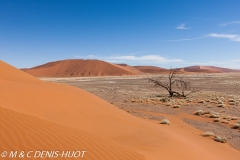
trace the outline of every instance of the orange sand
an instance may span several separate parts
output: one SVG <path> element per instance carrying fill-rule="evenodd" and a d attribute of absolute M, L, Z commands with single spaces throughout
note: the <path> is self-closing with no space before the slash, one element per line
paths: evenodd
<path fill-rule="evenodd" d="M 135 66 L 133 67 L 144 73 L 150 73 L 154 74 L 159 73 L 168 73 L 170 72 L 166 69 L 158 67 L 152 66 Z"/>
<path fill-rule="evenodd" d="M 232 148 L 227 144 L 221 144 L 200 136 L 200 131 L 184 123 L 178 117 L 170 116 L 171 125 L 162 125 L 132 116 L 101 99 L 89 93 L 77 88 L 61 84 L 56 84 L 48 82 L 43 82 L 32 76 L 5 63 L 0 60 L 0 128 L 0 153 L 4 150 L 84 150 L 88 151 L 83 159 L 96 160 L 121 160 L 142 160 L 140 159 L 153 160 L 165 159 L 172 160 L 200 160 L 204 159 L 219 160 L 231 160 L 239 158 L 240 152 Z"/>
<path fill-rule="evenodd" d="M 137 75 L 141 75 L 145 73 L 142 72 L 138 69 L 132 66 L 130 66 L 126 64 L 113 64 L 116 66 L 123 69 L 128 71 Z"/>

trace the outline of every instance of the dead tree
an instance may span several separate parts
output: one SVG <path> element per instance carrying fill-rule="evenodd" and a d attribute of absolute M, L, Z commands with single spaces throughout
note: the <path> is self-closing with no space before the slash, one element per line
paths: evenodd
<path fill-rule="evenodd" d="M 177 96 L 180 97 L 186 97 L 192 93 L 199 91 L 191 87 L 190 82 L 188 82 L 182 79 L 177 77 L 177 73 L 180 71 L 176 69 L 170 69 L 167 79 L 167 83 L 164 83 L 162 80 L 162 76 L 159 80 L 149 79 L 149 81 L 155 83 L 155 85 L 163 88 L 167 90 L 169 94 L 169 97 Z M 186 93 L 187 92 L 189 93 Z"/>

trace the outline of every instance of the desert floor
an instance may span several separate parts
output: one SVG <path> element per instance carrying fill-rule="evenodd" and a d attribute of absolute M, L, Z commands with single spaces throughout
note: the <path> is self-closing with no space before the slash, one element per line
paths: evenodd
<path fill-rule="evenodd" d="M 162 119 L 166 118 L 170 120 L 171 124 L 179 120 L 200 130 L 203 132 L 211 132 L 222 137 L 226 137 L 228 144 L 238 150 L 240 150 L 240 129 L 235 126 L 240 120 L 240 74 L 232 73 L 226 73 L 222 74 L 201 74 L 177 75 L 187 81 L 191 82 L 191 86 L 195 89 L 200 91 L 189 95 L 187 98 L 168 98 L 167 92 L 162 88 L 154 86 L 154 83 L 149 82 L 149 78 L 157 79 L 161 76 L 161 80 L 167 82 L 166 75 L 123 76 L 119 77 L 86 77 L 64 78 L 41 78 L 42 80 L 51 82 L 62 83 L 81 88 L 107 101 L 120 109 L 124 110 L 130 114 L 147 120 L 151 120 L 155 123 L 159 123 Z M 196 115 L 197 111 L 201 114 Z M 185 127 L 181 125 L 177 127 Z"/>

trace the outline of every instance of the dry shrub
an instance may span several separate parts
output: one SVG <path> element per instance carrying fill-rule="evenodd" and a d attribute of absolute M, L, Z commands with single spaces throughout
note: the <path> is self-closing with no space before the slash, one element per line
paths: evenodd
<path fill-rule="evenodd" d="M 173 105 L 173 108 L 180 108 L 180 105 Z"/>
<path fill-rule="evenodd" d="M 204 132 L 202 135 L 202 136 L 207 137 L 215 136 L 215 134 L 211 132 Z"/>
<path fill-rule="evenodd" d="M 217 107 L 224 107 L 224 104 L 218 104 Z"/>
<path fill-rule="evenodd" d="M 162 119 L 160 123 L 161 124 L 166 124 L 170 125 L 170 121 L 167 119 Z"/>
<path fill-rule="evenodd" d="M 228 124 L 229 122 L 230 121 L 222 120 L 222 123 Z"/>
<path fill-rule="evenodd" d="M 239 118 L 235 117 L 232 117 L 231 120 L 237 120 Z"/>
<path fill-rule="evenodd" d="M 199 116 L 204 114 L 205 113 L 201 110 L 197 110 L 194 114 L 195 115 L 199 115 Z"/>
<path fill-rule="evenodd" d="M 204 114 L 210 114 L 210 113 L 209 109 L 208 111 L 204 111 L 203 115 Z"/>
<path fill-rule="evenodd" d="M 205 101 L 204 100 L 200 100 L 200 101 L 197 102 L 199 103 L 205 103 Z"/>
<path fill-rule="evenodd" d="M 227 139 L 224 137 L 220 136 L 216 136 L 214 139 L 215 141 L 223 143 L 227 143 Z"/>
<path fill-rule="evenodd" d="M 240 128 L 240 123 L 237 122 L 233 127 L 233 129 L 237 129 Z"/>
<path fill-rule="evenodd" d="M 210 118 L 219 118 L 220 116 L 216 114 L 212 114 L 211 113 Z"/>
<path fill-rule="evenodd" d="M 213 122 L 218 122 L 222 119 L 219 118 L 217 118 L 213 120 L 215 121 Z"/>

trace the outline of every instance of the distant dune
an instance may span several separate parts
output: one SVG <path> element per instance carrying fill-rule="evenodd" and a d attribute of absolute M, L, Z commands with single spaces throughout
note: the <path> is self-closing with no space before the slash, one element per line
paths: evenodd
<path fill-rule="evenodd" d="M 70 60 L 62 60 L 48 63 L 31 68 L 27 69 L 28 68 L 20 69 L 36 77 L 69 77 L 92 76 L 116 76 L 133 75 L 156 74 L 169 74 L 169 69 L 153 66 L 131 66 L 127 64 L 112 64 L 104 61 L 96 60 L 89 60 L 74 59 Z M 189 74 L 196 73 L 219 73 L 236 72 L 240 72 L 240 70 L 236 70 L 232 69 L 218 67 L 212 66 L 190 66 L 183 68 L 177 68 L 183 73 Z"/>
<path fill-rule="evenodd" d="M 161 74 L 168 73 L 168 70 L 166 69 L 154 66 L 132 66 L 125 64 L 116 64 L 119 66 L 124 69 L 134 73 L 137 74 L 141 74 L 139 75 L 146 74 Z"/>
<path fill-rule="evenodd" d="M 178 120 L 169 126 L 165 126 L 135 117 L 123 111 L 103 100 L 87 92 L 75 87 L 47 82 L 42 81 L 1 61 L 0 62 L 0 128 L 0 151 L 8 151 L 8 153 L 13 150 L 23 151 L 34 151 L 38 150 L 43 151 L 72 151 L 83 150 L 87 151 L 83 159 L 90 160 L 157 160 L 161 159 L 176 160 L 187 160 L 191 159 L 196 160 L 208 159 L 221 160 L 230 160 L 239 158 L 240 152 L 230 147 L 226 144 L 220 144 L 208 139 L 201 137 L 199 131 Z M 179 126 L 186 129 L 181 131 L 175 131 L 180 129 Z M 54 159 L 64 159 L 62 158 L 51 158 Z M 63 158 L 67 160 L 73 158 Z M 45 160 L 50 158 L 41 158 Z"/>
<path fill-rule="evenodd" d="M 132 66 L 135 68 L 144 73 L 156 73 L 154 74 L 159 73 L 164 73 L 168 72 L 168 70 L 163 68 L 152 66 Z"/>
<path fill-rule="evenodd" d="M 208 73 L 221 73 L 236 72 L 240 72 L 240 70 L 236 70 L 232 69 L 224 68 L 212 66 L 188 66 L 190 67 L 180 68 L 180 70 L 187 72 L 194 72 L 199 73 L 197 72 Z"/>
<path fill-rule="evenodd" d="M 51 62 L 38 66 L 28 69 L 21 69 L 24 71 L 34 76 L 39 77 L 69 77 L 88 76 L 116 76 L 129 75 L 133 75 L 135 74 L 129 71 L 112 64 L 103 61 L 97 60 L 86 60 L 74 59 L 72 60 L 64 60 L 53 62 Z"/>
<path fill-rule="evenodd" d="M 114 64 L 117 66 L 123 69 L 133 73 L 137 75 L 139 75 L 146 74 L 142 72 L 138 69 L 133 66 L 132 66 L 125 64 Z"/>

